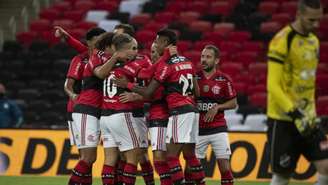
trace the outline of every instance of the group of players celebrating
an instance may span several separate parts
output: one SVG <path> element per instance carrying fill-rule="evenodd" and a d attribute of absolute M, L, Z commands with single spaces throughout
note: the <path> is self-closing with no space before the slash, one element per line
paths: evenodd
<path fill-rule="evenodd" d="M 138 164 L 140 164 L 143 178 L 147 185 L 155 184 L 153 174 L 153 167 L 148 158 L 147 149 L 150 143 L 153 153 L 153 162 L 154 168 L 159 175 L 161 185 L 180 184 L 205 184 L 205 175 L 200 160 L 205 158 L 207 148 L 210 143 L 217 159 L 221 175 L 221 184 L 232 185 L 233 181 L 229 160 L 231 154 L 226 124 L 223 111 L 237 107 L 236 94 L 231 81 L 226 75 L 216 70 L 220 59 L 220 52 L 218 48 L 212 45 L 205 46 L 200 57 L 200 67 L 195 66 L 189 59 L 180 55 L 176 46 L 177 36 L 174 31 L 165 28 L 157 32 L 157 36 L 151 47 L 151 60 L 145 55 L 138 53 L 138 43 L 134 37 L 134 30 L 131 25 L 121 24 L 115 27 L 113 33 L 106 32 L 100 28 L 94 28 L 88 31 L 86 35 L 87 46 L 86 47 L 60 27 L 56 27 L 56 36 L 63 38 L 80 53 L 72 59 L 65 83 L 65 91 L 69 97 L 69 102 L 67 108 L 69 129 L 71 142 L 79 149 L 80 159 L 75 167 L 69 180 L 69 185 L 87 185 L 92 184 L 92 166 L 97 157 L 97 145 L 102 141 L 105 157 L 102 173 L 102 181 L 104 185 L 117 184 L 123 184 L 130 185 L 135 184 Z M 183 172 L 179 158 L 181 152 L 186 162 L 186 167 Z M 149 104 L 149 111 L 144 111 L 144 104 Z"/>

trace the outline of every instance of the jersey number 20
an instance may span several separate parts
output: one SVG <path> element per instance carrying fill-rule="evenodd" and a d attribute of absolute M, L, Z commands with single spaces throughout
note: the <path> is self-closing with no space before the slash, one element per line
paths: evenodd
<path fill-rule="evenodd" d="M 192 74 L 188 74 L 185 76 L 186 75 L 181 75 L 179 79 L 179 84 L 182 84 L 182 95 L 185 96 L 186 96 L 192 91 L 193 87 L 193 80 L 192 82 L 193 77 Z"/>

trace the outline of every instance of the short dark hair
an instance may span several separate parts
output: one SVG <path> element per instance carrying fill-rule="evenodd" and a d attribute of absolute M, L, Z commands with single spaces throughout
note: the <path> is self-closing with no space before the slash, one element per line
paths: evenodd
<path fill-rule="evenodd" d="M 112 43 L 115 47 L 116 50 L 120 50 L 124 45 L 131 42 L 134 38 L 128 34 L 124 33 L 122 34 L 117 34 L 113 37 L 112 42 Z"/>
<path fill-rule="evenodd" d="M 87 41 L 88 39 L 88 41 L 92 39 L 93 37 L 98 36 L 106 32 L 104 29 L 98 27 L 94 27 L 94 28 L 89 29 L 86 34 L 85 37 Z"/>
<path fill-rule="evenodd" d="M 309 8 L 317 9 L 321 8 L 321 4 L 320 0 L 299 0 L 298 5 L 298 9 L 301 11 L 305 11 L 305 7 L 311 7 Z"/>
<path fill-rule="evenodd" d="M 114 29 L 123 29 L 124 31 L 124 33 L 128 34 L 133 37 L 135 34 L 135 30 L 133 26 L 129 24 L 119 24 L 115 26 Z"/>
<path fill-rule="evenodd" d="M 104 33 L 98 38 L 96 43 L 95 44 L 95 48 L 99 50 L 104 51 L 106 47 L 111 46 L 112 44 L 113 36 L 115 35 L 111 32 L 108 32 Z"/>
<path fill-rule="evenodd" d="M 220 58 L 220 52 L 219 48 L 213 45 L 207 45 L 203 48 L 205 49 L 209 49 L 213 50 L 215 58 Z"/>
<path fill-rule="evenodd" d="M 167 44 L 171 44 L 176 45 L 177 41 L 177 35 L 173 30 L 166 28 L 164 28 L 157 32 L 157 35 L 160 36 L 166 37 L 168 38 L 168 42 L 170 42 Z"/>

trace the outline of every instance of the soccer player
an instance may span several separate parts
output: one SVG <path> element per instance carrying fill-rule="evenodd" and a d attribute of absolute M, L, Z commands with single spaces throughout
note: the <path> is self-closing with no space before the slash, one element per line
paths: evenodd
<path fill-rule="evenodd" d="M 111 46 L 112 33 L 105 33 L 99 38 L 105 37 L 109 39 L 102 39 L 95 44 L 95 48 L 92 53 L 88 62 L 83 70 L 82 81 L 82 89 L 75 103 L 72 114 L 73 122 L 72 127 L 73 137 L 80 153 L 80 159 L 74 169 L 71 177 L 69 181 L 69 185 L 84 184 L 92 184 L 92 166 L 96 159 L 97 153 L 97 146 L 99 142 L 100 133 L 99 122 L 102 100 L 102 80 L 96 77 L 97 72 L 96 67 L 100 66 L 108 60 L 109 56 L 104 51 L 111 53 L 110 45 Z"/>
<path fill-rule="evenodd" d="M 314 164 L 319 174 L 318 181 L 319 185 L 328 184 L 328 152 L 327 147 L 328 143 L 325 134 L 316 128 L 315 115 L 315 74 L 318 63 L 319 45 L 319 41 L 317 37 L 313 32 L 319 25 L 319 21 L 323 14 L 323 8 L 319 0 L 299 0 L 297 14 L 295 21 L 278 32 L 270 42 L 268 53 L 268 75 L 267 79 L 268 101 L 267 113 L 269 129 L 268 132 L 268 138 L 271 150 L 271 164 L 273 175 L 270 185 L 283 185 L 288 184 L 291 175 L 294 171 L 298 160 L 302 153 L 307 160 Z"/>
<path fill-rule="evenodd" d="M 118 86 L 127 87 L 133 91 L 144 96 L 146 98 L 152 98 L 153 93 L 159 88 L 161 84 L 164 86 L 164 90 L 166 94 L 165 99 L 167 103 L 170 117 L 169 118 L 167 133 L 166 138 L 168 159 L 169 166 L 171 170 L 171 177 L 175 184 L 181 184 L 184 179 L 179 157 L 181 150 L 190 155 L 184 156 L 191 172 L 193 180 L 198 184 L 202 184 L 205 175 L 199 161 L 195 155 L 195 145 L 198 132 L 198 111 L 193 98 L 193 95 L 197 94 L 196 90 L 198 87 L 196 79 L 194 77 L 195 71 L 191 61 L 182 56 L 175 55 L 166 60 L 159 63 L 154 74 L 154 77 L 146 88 L 138 86 L 132 83 L 126 83 L 126 81 L 120 78 L 115 80 Z M 167 29 L 163 29 L 158 32 L 155 42 L 157 50 L 161 56 L 167 46 L 176 44 L 177 38 L 174 31 Z"/>
<path fill-rule="evenodd" d="M 126 159 L 126 163 L 123 170 L 123 184 L 131 185 L 135 183 L 137 170 L 138 159 L 138 155 L 140 155 L 140 134 L 137 123 L 133 117 L 132 112 L 134 107 L 133 102 L 121 103 L 119 95 L 125 92 L 126 89 L 118 87 L 112 82 L 115 77 L 124 77 L 133 82 L 140 66 L 133 60 L 138 60 L 137 55 L 137 43 L 135 39 L 127 34 L 122 33 L 114 36 L 112 43 L 113 43 L 115 53 L 112 55 L 115 56 L 118 52 L 126 55 L 126 58 L 118 58 L 115 66 L 106 78 L 104 82 L 102 114 L 100 122 L 103 142 L 106 158 L 111 158 L 110 163 L 106 163 L 107 175 L 112 177 L 112 180 L 107 182 L 106 184 L 114 184 L 114 180 L 115 166 L 119 155 L 119 151 L 124 153 Z"/>
<path fill-rule="evenodd" d="M 91 54 L 95 44 L 96 40 L 100 34 L 104 33 L 106 31 L 100 28 L 91 28 L 86 34 L 85 38 L 86 38 L 89 49 L 89 51 L 81 54 L 79 54 L 72 59 L 69 69 L 67 73 L 65 82 L 64 89 L 69 98 L 67 105 L 67 117 L 70 135 L 71 144 L 74 145 L 75 143 L 73 135 L 72 125 L 73 119 L 72 120 L 72 115 L 74 104 L 81 90 L 82 82 L 82 76 L 84 68 L 87 63 L 89 59 L 89 55 Z"/>
<path fill-rule="evenodd" d="M 224 111 L 227 110 L 237 108 L 236 92 L 229 77 L 225 74 L 217 70 L 217 66 L 220 60 L 220 51 L 215 45 L 206 45 L 202 51 L 201 56 L 202 71 L 197 74 L 197 78 L 200 91 L 200 95 L 197 99 L 198 108 L 200 112 L 199 127 L 199 135 L 196 147 L 197 158 L 204 160 L 208 146 L 211 145 L 216 157 L 221 175 L 221 185 L 233 185 L 233 178 L 229 161 L 231 154 L 230 145 L 227 130 L 227 125 L 224 116 Z"/>

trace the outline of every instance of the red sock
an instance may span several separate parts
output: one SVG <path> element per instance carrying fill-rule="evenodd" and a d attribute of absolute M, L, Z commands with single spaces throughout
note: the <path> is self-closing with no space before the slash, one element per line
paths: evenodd
<path fill-rule="evenodd" d="M 190 173 L 188 169 L 185 169 L 184 173 L 185 179 L 184 185 L 194 185 L 194 182 L 192 178 L 192 174 Z"/>
<path fill-rule="evenodd" d="M 92 183 L 92 166 L 91 166 L 87 163 L 84 161 L 80 160 L 72 171 L 72 174 L 69 180 L 69 185 L 76 185 L 80 184 L 87 185 L 91 185 Z"/>
<path fill-rule="evenodd" d="M 232 185 L 234 184 L 233 180 L 233 176 L 231 170 L 227 171 L 223 173 L 221 173 L 221 185 Z"/>
<path fill-rule="evenodd" d="M 154 166 L 156 171 L 159 175 L 160 177 L 160 181 L 161 185 L 172 185 L 173 183 L 171 179 L 170 170 L 170 169 L 166 161 L 154 161 Z"/>
<path fill-rule="evenodd" d="M 123 184 L 126 185 L 134 185 L 136 180 L 137 166 L 132 164 L 126 163 L 123 171 Z"/>
<path fill-rule="evenodd" d="M 200 162 L 196 157 L 195 155 L 190 155 L 192 156 L 185 156 L 185 158 L 188 168 L 188 173 L 190 173 L 190 177 L 192 181 L 199 185 L 200 184 L 205 184 L 205 180 L 204 182 L 205 177 L 205 173 Z"/>
<path fill-rule="evenodd" d="M 169 157 L 167 158 L 168 162 L 168 165 L 170 169 L 171 174 L 171 178 L 174 184 L 181 184 L 183 182 L 184 178 L 183 171 L 182 173 L 182 168 L 180 164 L 179 158 L 177 157 Z"/>
<path fill-rule="evenodd" d="M 115 181 L 115 167 L 106 165 L 103 166 L 102 175 L 102 179 L 103 185 L 113 185 L 115 184 L 114 179 Z"/>
<path fill-rule="evenodd" d="M 151 163 L 149 162 L 151 161 L 146 161 L 145 163 L 139 164 L 141 165 L 142 175 L 146 185 L 153 185 L 155 184 L 154 180 L 153 167 Z"/>
<path fill-rule="evenodd" d="M 123 184 L 123 172 L 126 162 L 122 160 L 121 159 L 118 163 L 116 170 L 116 177 L 117 175 L 116 179 L 117 183 L 116 184 L 118 185 Z"/>

